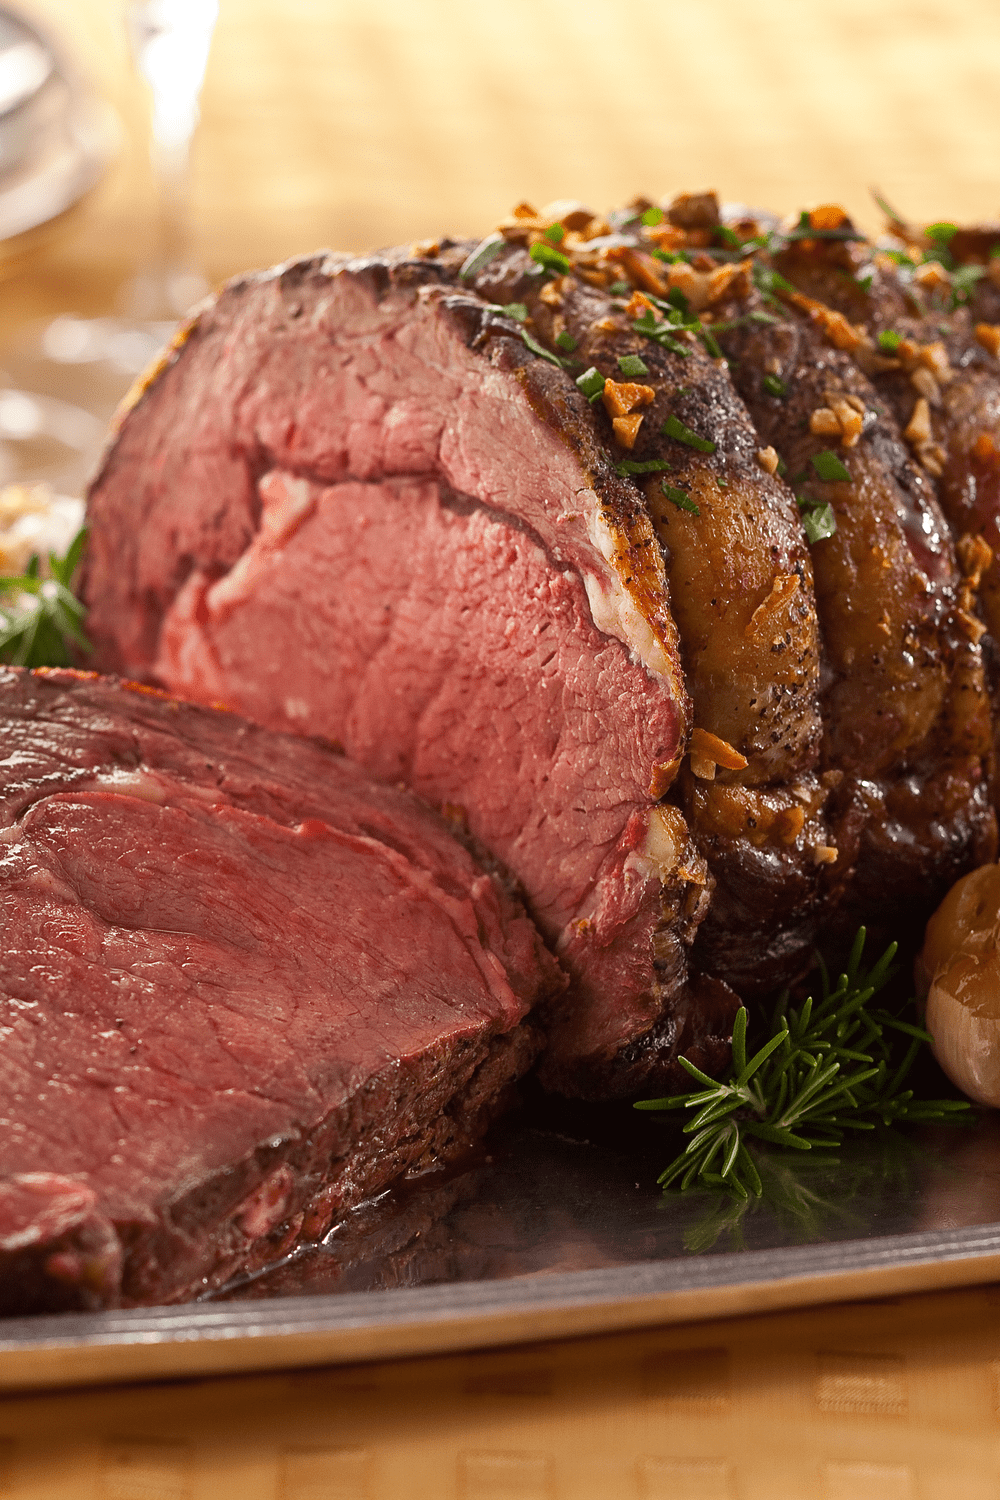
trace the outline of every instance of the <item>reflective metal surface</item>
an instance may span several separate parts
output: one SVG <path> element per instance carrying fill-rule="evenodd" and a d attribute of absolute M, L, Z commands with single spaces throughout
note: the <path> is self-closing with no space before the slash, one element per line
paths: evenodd
<path fill-rule="evenodd" d="M 194 1306 L 0 1322 L 0 1386 L 52 1385 L 281 1367 L 489 1345 L 1000 1279 L 1000 1116 L 986 1115 L 972 1128 L 936 1127 L 908 1133 L 879 1131 L 853 1141 L 835 1158 L 785 1152 L 760 1154 L 765 1195 L 744 1205 L 716 1192 L 661 1195 L 654 1182 L 679 1138 L 626 1109 L 576 1108 L 537 1101 L 494 1132 L 482 1154 L 458 1172 L 416 1180 L 356 1210 L 317 1248 Z"/>

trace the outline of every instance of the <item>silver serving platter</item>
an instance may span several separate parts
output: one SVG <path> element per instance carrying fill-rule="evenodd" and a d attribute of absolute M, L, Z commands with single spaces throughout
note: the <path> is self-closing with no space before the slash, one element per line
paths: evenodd
<path fill-rule="evenodd" d="M 461 1170 L 422 1178 L 359 1208 L 319 1246 L 258 1277 L 193 1305 L 0 1321 L 0 1388 L 10 1389 L 183 1377 L 357 1361 L 525 1342 L 986 1282 L 1000 1278 L 1000 1118 L 986 1115 L 973 1127 L 925 1127 L 916 1132 L 878 1132 L 845 1146 L 837 1159 L 781 1151 L 764 1157 L 765 1197 L 746 1206 L 715 1192 L 661 1195 L 654 1181 L 677 1139 L 624 1109 L 588 1110 L 536 1100 L 495 1131 L 483 1152 Z"/>

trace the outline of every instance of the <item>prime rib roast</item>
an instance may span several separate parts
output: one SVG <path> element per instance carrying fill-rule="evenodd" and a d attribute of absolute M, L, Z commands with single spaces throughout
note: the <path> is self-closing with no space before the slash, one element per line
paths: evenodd
<path fill-rule="evenodd" d="M 791 229 L 699 194 L 599 217 L 577 203 L 519 209 L 481 244 L 443 240 L 359 257 L 321 254 L 236 280 L 200 309 L 131 400 L 89 494 L 88 622 L 100 666 L 238 711 L 271 728 L 330 737 L 383 783 L 404 782 L 466 826 L 519 881 L 529 910 L 571 981 L 549 1014 L 540 1077 L 550 1089 L 584 1097 L 622 1097 L 683 1082 L 680 1053 L 710 1070 L 724 1062 L 735 1004 L 799 976 L 819 939 L 837 944 L 861 921 L 897 932 L 915 927 L 960 872 L 994 855 L 992 691 L 1000 620 L 1000 365 L 999 231 L 960 232 L 951 246 L 895 223 L 888 250 L 865 242 L 838 208 L 815 209 Z"/>
<path fill-rule="evenodd" d="M 148 687 L 66 670 L 29 673 L 0 668 L 4 745 L 0 790 L 0 899 L 5 937 L 0 957 L 0 1312 L 172 1301 L 193 1296 L 321 1237 L 337 1215 L 404 1175 L 447 1162 L 479 1136 L 537 1053 L 540 1033 L 532 1020 L 563 987 L 558 967 L 502 877 L 489 873 L 436 814 L 405 789 L 376 783 L 340 754 L 307 737 L 275 735 L 232 714 L 182 703 Z"/>

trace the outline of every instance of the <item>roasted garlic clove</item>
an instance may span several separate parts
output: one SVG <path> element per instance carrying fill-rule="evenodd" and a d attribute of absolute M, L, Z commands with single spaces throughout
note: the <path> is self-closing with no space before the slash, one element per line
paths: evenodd
<path fill-rule="evenodd" d="M 928 924 L 924 947 L 917 961 L 917 983 L 926 994 L 926 1027 L 933 1039 L 933 1051 L 946 1075 L 975 1102 L 1000 1107 L 1000 865 L 986 865 L 956 883 Z"/>

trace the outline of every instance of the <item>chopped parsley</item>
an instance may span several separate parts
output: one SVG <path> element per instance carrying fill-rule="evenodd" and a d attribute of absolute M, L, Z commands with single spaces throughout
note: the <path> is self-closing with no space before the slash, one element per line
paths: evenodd
<path fill-rule="evenodd" d="M 661 482 L 661 490 L 666 499 L 672 502 L 677 508 L 698 516 L 700 512 L 698 506 L 684 490 L 669 484 L 665 480 Z"/>
<path fill-rule="evenodd" d="M 785 477 L 787 474 L 787 464 L 783 458 L 779 456 L 776 471 L 779 477 Z"/>
<path fill-rule="evenodd" d="M 901 335 L 895 330 L 882 330 L 877 337 L 877 341 L 880 348 L 888 352 L 895 352 L 899 347 L 903 340 Z"/>
<path fill-rule="evenodd" d="M 546 349 L 529 334 L 526 329 L 522 328 L 519 332 L 523 342 L 529 350 L 559 368 L 563 368 L 563 361 Z"/>
<path fill-rule="evenodd" d="M 544 236 L 547 241 L 554 245 L 558 245 L 564 238 L 566 232 L 564 226 L 560 223 L 556 222 L 549 226 L 544 232 Z"/>
<path fill-rule="evenodd" d="M 642 213 L 641 217 L 641 221 L 644 226 L 651 227 L 658 225 L 663 221 L 664 217 L 663 211 L 659 207 L 651 206 Z"/>
<path fill-rule="evenodd" d="M 716 359 L 720 359 L 724 358 L 723 352 L 717 341 L 711 328 L 708 327 L 703 324 L 698 330 L 698 335 L 702 340 L 709 355 Z"/>
<path fill-rule="evenodd" d="M 814 505 L 800 498 L 799 503 L 803 527 L 809 542 L 813 544 L 833 536 L 836 530 L 836 519 L 831 506 L 827 503 Z"/>
<path fill-rule="evenodd" d="M 469 279 L 497 256 L 507 243 L 503 235 L 496 233 L 485 238 L 462 264 L 458 274 L 460 280 Z"/>
<path fill-rule="evenodd" d="M 713 441 L 705 439 L 700 436 L 678 419 L 675 415 L 670 414 L 662 425 L 661 431 L 664 435 L 682 443 L 698 451 L 710 454 L 716 452 L 716 445 Z"/>
<path fill-rule="evenodd" d="M 627 281 L 618 280 L 611 284 L 608 291 L 614 296 L 629 296 L 633 290 L 631 284 Z"/>
<path fill-rule="evenodd" d="M 669 351 L 687 357 L 692 352 L 673 335 L 677 326 L 658 321 L 651 309 L 647 309 L 640 318 L 632 323 L 633 330 L 653 340 Z"/>
<path fill-rule="evenodd" d="M 594 367 L 592 366 L 576 378 L 575 384 L 592 403 L 602 395 L 607 379 Z"/>
<path fill-rule="evenodd" d="M 632 378 L 649 374 L 649 368 L 638 355 L 631 354 L 618 358 L 618 365 L 620 372 L 627 377 Z"/>
<path fill-rule="evenodd" d="M 681 262 L 690 263 L 691 258 L 689 253 L 684 251 L 668 251 L 658 247 L 651 251 L 653 257 L 669 264 L 675 264 Z"/>
<path fill-rule="evenodd" d="M 569 352 L 575 351 L 577 347 L 577 341 L 566 331 L 562 331 L 555 337 L 555 343 L 561 348 Z"/>
<path fill-rule="evenodd" d="M 770 394 L 776 397 L 783 397 L 786 393 L 786 385 L 779 377 L 772 373 L 764 374 L 762 381 L 763 388 Z"/>
<path fill-rule="evenodd" d="M 542 239 L 532 245 L 529 252 L 530 258 L 543 268 L 564 274 L 570 271 L 570 260 L 564 253 Z"/>
<path fill-rule="evenodd" d="M 727 225 L 719 224 L 713 228 L 713 236 L 717 238 L 723 245 L 731 249 L 738 250 L 742 248 L 740 239 L 733 230 Z"/>
<path fill-rule="evenodd" d="M 529 316 L 527 305 L 520 302 L 514 302 L 507 304 L 487 304 L 486 310 L 498 314 L 509 317 L 519 322 L 525 322 Z"/>
<path fill-rule="evenodd" d="M 985 273 L 985 267 L 974 264 L 958 266 L 952 273 L 952 282 L 951 286 L 953 307 L 967 302 L 976 283 Z"/>
<path fill-rule="evenodd" d="M 851 476 L 849 471 L 838 456 L 830 450 L 824 450 L 812 456 L 810 461 L 818 477 L 825 482 L 851 482 Z"/>
<path fill-rule="evenodd" d="M 669 471 L 671 466 L 667 461 L 658 459 L 651 459 L 646 461 L 627 460 L 615 465 L 615 472 L 620 478 L 633 475 Z"/>

